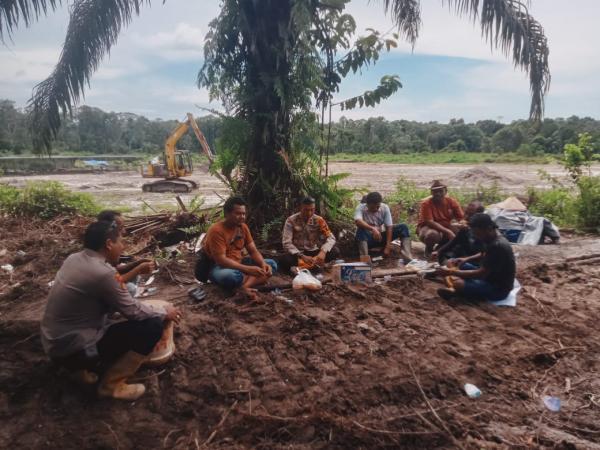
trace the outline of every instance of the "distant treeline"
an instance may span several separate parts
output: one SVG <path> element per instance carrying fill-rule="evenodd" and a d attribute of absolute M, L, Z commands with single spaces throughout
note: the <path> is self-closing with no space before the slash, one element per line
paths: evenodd
<path fill-rule="evenodd" d="M 600 121 L 587 117 L 572 116 L 568 118 L 545 119 L 537 126 L 525 120 L 520 120 L 507 124 L 492 120 L 483 120 L 467 124 L 461 119 L 455 119 L 446 124 L 435 122 L 426 123 L 402 120 L 388 121 L 381 117 L 357 120 L 342 118 L 331 126 L 330 153 L 387 153 L 396 154 L 422 152 L 456 151 L 501 153 L 516 152 L 526 156 L 560 153 L 566 143 L 575 143 L 579 134 L 584 132 L 591 133 L 596 146 L 596 152 L 600 152 Z M 75 152 L 90 154 L 133 153 L 153 153 L 162 151 L 165 139 L 177 124 L 176 120 L 150 120 L 142 116 L 129 113 L 105 112 L 97 108 L 82 105 L 72 117 L 66 120 L 54 145 L 54 153 Z M 7 156 L 33 152 L 26 112 L 17 109 L 11 100 L 0 100 L 0 154 Z M 212 149 L 217 150 L 223 119 L 217 116 L 211 115 L 196 118 Z M 199 152 L 199 145 L 189 133 L 179 141 L 178 148 Z"/>

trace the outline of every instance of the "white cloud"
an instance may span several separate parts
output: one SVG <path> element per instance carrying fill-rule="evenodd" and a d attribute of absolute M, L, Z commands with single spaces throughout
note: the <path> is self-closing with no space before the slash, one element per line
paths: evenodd
<path fill-rule="evenodd" d="M 204 32 L 198 27 L 192 26 L 184 22 L 180 22 L 175 27 L 173 31 L 164 31 L 151 35 L 142 35 L 136 32 L 132 36 L 132 42 L 139 47 L 163 58 L 172 61 L 199 60 L 202 56 L 202 44 L 204 41 Z"/>
<path fill-rule="evenodd" d="M 88 104 L 112 111 L 132 111 L 152 117 L 176 118 L 188 111 L 193 112 L 197 103 L 208 107 L 207 90 L 197 90 L 193 83 L 195 72 L 183 74 L 172 69 L 182 70 L 188 62 L 201 64 L 204 35 L 209 23 L 219 12 L 219 0 L 192 2 L 188 0 L 170 0 L 164 4 L 155 1 L 132 21 L 92 79 L 86 98 Z M 423 0 L 423 26 L 415 50 L 416 55 L 440 55 L 480 60 L 481 64 L 467 64 L 459 74 L 449 65 L 448 74 L 443 74 L 445 59 L 439 59 L 441 79 L 453 77 L 460 81 L 447 90 L 434 96 L 407 83 L 398 94 L 376 107 L 346 112 L 336 112 L 336 117 L 343 115 L 354 117 L 384 116 L 390 119 L 438 120 L 442 121 L 461 116 L 469 120 L 503 115 L 507 120 L 526 117 L 529 111 L 529 82 L 525 74 L 513 68 L 512 62 L 498 51 L 493 52 L 482 38 L 478 27 L 449 11 L 442 0 Z M 531 0 L 531 13 L 544 25 L 549 41 L 552 78 L 551 89 L 547 99 L 547 116 L 562 116 L 576 114 L 600 117 L 600 90 L 596 82 L 600 67 L 600 48 L 597 44 L 597 21 L 600 16 L 600 0 Z M 49 75 L 58 59 L 68 20 L 68 8 L 64 5 L 61 10 L 27 29 L 23 27 L 14 36 L 13 42 L 0 48 L 0 98 L 16 99 L 18 106 L 24 106 L 34 85 Z M 359 31 L 369 27 L 384 31 L 390 30 L 392 23 L 382 12 L 381 1 L 351 0 L 348 11 L 356 17 Z M 352 83 L 350 94 L 355 94 L 373 86 L 366 78 Z M 410 53 L 411 47 L 403 42 L 397 52 Z"/>
<path fill-rule="evenodd" d="M 47 77 L 50 73 L 58 57 L 59 53 L 59 49 L 37 48 L 33 48 L 17 52 L 7 49 L 0 51 L 0 59 L 2 62 L 2 66 L 0 70 L 0 83 L 19 84 L 25 84 L 36 83 Z"/>

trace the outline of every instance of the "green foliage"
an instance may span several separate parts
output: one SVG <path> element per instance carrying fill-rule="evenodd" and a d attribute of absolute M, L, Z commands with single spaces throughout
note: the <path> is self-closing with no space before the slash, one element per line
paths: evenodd
<path fill-rule="evenodd" d="M 22 189 L 0 184 L 0 212 L 6 215 L 39 217 L 43 219 L 48 219 L 64 214 L 68 215 L 75 214 L 90 216 L 97 214 L 101 208 L 90 195 L 82 193 L 74 193 L 68 190 L 61 184 L 57 182 L 37 181 L 39 182 L 30 182 Z"/>
<path fill-rule="evenodd" d="M 591 164 L 593 160 L 594 149 L 593 151 L 592 136 L 588 133 L 579 134 L 577 144 L 566 144 L 564 147 L 564 157 L 562 163 L 568 173 L 575 182 L 579 180 L 583 173 L 583 169 L 586 168 L 589 176 L 591 175 Z"/>
<path fill-rule="evenodd" d="M 237 190 L 237 184 L 233 174 L 234 170 L 242 165 L 244 156 L 246 150 L 251 144 L 250 140 L 252 135 L 249 124 L 245 121 L 237 118 L 229 117 L 224 117 L 222 123 L 220 136 L 216 141 L 216 150 L 217 156 L 214 166 L 210 169 L 220 171 L 230 185 L 233 191 Z"/>
<path fill-rule="evenodd" d="M 495 181 L 489 185 L 478 184 L 474 189 L 470 188 L 462 189 L 450 189 L 448 194 L 458 200 L 460 204 L 464 207 L 472 201 L 476 200 L 480 201 L 485 205 L 493 204 L 503 200 L 509 195 L 501 189 L 497 181 Z"/>
<path fill-rule="evenodd" d="M 577 184 L 579 191 L 579 196 L 576 203 L 576 207 L 579 225 L 583 228 L 592 228 L 599 232 L 600 232 L 600 177 L 584 176 L 579 179 Z"/>
<path fill-rule="evenodd" d="M 529 209 L 532 214 L 539 215 L 547 218 L 559 226 L 574 226 L 578 223 L 577 204 L 577 198 L 573 190 L 568 188 L 556 186 L 550 189 L 539 189 L 531 187 L 528 189 L 529 205 Z"/>
<path fill-rule="evenodd" d="M 403 120 L 390 122 L 382 118 L 351 120 L 343 117 L 332 125 L 330 152 L 339 158 L 368 162 L 370 154 L 382 154 L 380 162 L 419 163 L 467 162 L 472 163 L 499 162 L 548 162 L 553 155 L 563 157 L 565 144 L 578 144 L 578 134 L 588 133 L 592 139 L 586 147 L 591 153 L 591 161 L 600 161 L 600 120 L 573 116 L 566 119 L 545 119 L 539 127 L 533 128 L 527 121 L 516 121 L 508 125 L 492 120 L 484 120 L 469 124 L 457 118 L 446 124 L 433 122 L 423 123 Z M 97 108 L 83 107 L 74 112 L 73 119 L 66 117 L 54 144 L 55 152 L 64 155 L 93 154 L 138 153 L 148 160 L 163 151 L 165 138 L 176 124 L 175 120 L 151 120 L 129 113 L 107 113 Z M 197 122 L 212 149 L 216 149 L 218 162 L 226 172 L 236 158 L 229 151 L 249 146 L 244 142 L 248 137 L 248 123 L 231 117 L 209 115 L 198 118 Z M 8 100 L 0 100 L 0 155 L 32 154 L 31 136 L 25 112 Z M 507 152 L 505 146 L 499 148 L 491 141 L 494 134 L 503 128 L 518 129 L 524 140 L 514 152 Z M 178 148 L 190 151 L 195 161 L 205 162 L 197 141 L 188 133 L 178 142 Z M 51 169 L 51 162 L 40 162 L 39 172 Z M 311 136 L 313 146 L 317 147 L 321 144 L 318 136 Z M 216 142 L 220 139 L 225 140 L 220 145 Z M 99 146 L 89 145 L 95 141 Z M 465 147 L 465 152 L 456 150 Z M 246 128 L 245 132 L 236 128 Z M 93 125 L 103 123 L 102 127 Z"/>
<path fill-rule="evenodd" d="M 337 153 L 330 158 L 334 161 L 376 163 L 413 164 L 447 164 L 445 163 L 464 164 L 499 163 L 540 163 L 544 164 L 552 161 L 552 157 L 542 156 L 529 157 L 513 153 L 493 154 L 488 153 L 458 152 L 437 152 L 435 153 L 427 152 L 425 153 L 405 153 L 401 154 L 379 153 L 365 153 L 361 154 L 343 153 Z"/>

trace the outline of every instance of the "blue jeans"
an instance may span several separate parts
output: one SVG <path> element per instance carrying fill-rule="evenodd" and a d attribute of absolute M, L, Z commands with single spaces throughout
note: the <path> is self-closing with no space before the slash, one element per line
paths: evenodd
<path fill-rule="evenodd" d="M 375 241 L 371 232 L 362 228 L 358 228 L 356 234 L 356 241 L 367 241 L 368 246 L 369 248 L 382 246 L 386 244 L 386 232 L 381 232 L 382 237 L 382 241 Z M 392 232 L 392 240 L 409 237 L 410 235 L 407 225 L 403 224 L 397 224 L 393 225 Z"/>
<path fill-rule="evenodd" d="M 491 301 L 497 301 L 502 300 L 507 297 L 508 293 L 500 290 L 485 280 L 476 278 L 472 279 L 464 279 L 464 288 L 461 294 L 467 298 L 480 299 L 482 298 Z M 475 270 L 479 268 L 479 266 L 469 263 L 465 263 L 459 268 L 462 270 Z"/>
<path fill-rule="evenodd" d="M 244 275 L 241 271 L 234 269 L 226 268 L 216 265 L 211 270 L 209 276 L 210 281 L 227 289 L 234 289 L 241 286 L 244 280 Z M 277 263 L 271 259 L 265 259 L 265 262 L 271 266 L 273 273 L 276 273 L 277 269 Z M 244 258 L 240 264 L 256 266 L 257 264 L 250 258 Z"/>

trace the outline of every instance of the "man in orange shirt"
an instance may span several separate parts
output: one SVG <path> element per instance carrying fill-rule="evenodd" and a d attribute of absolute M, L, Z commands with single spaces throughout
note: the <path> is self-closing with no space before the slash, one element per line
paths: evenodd
<path fill-rule="evenodd" d="M 417 232 L 420 239 L 426 245 L 425 255 L 428 259 L 436 245 L 454 239 L 455 235 L 459 228 L 458 222 L 464 221 L 464 213 L 459 203 L 454 199 L 447 196 L 447 188 L 440 180 L 436 180 L 432 183 L 431 190 L 431 196 L 424 199 L 421 203 Z"/>
<path fill-rule="evenodd" d="M 210 269 L 209 278 L 212 282 L 229 289 L 237 289 L 253 301 L 258 295 L 254 286 L 266 283 L 277 269 L 277 263 L 269 258 L 265 260 L 256 247 L 248 227 L 245 223 L 246 215 L 246 203 L 239 197 L 231 197 L 224 203 L 224 220 L 212 225 L 209 229 L 206 236 L 203 250 L 213 263 L 213 267 Z M 244 257 L 242 252 L 245 248 L 249 257 Z"/>

